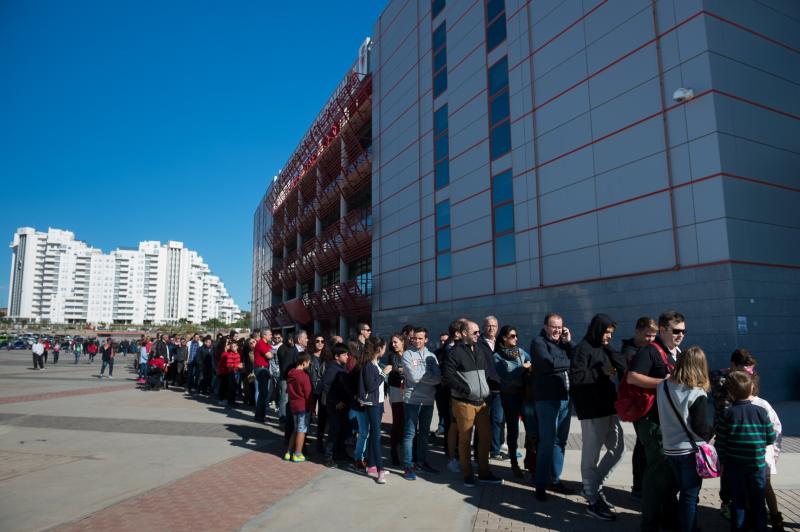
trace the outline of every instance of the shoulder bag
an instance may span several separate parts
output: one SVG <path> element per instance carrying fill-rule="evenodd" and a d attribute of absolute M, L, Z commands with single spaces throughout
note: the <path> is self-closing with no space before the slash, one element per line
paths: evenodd
<path fill-rule="evenodd" d="M 694 436 L 689 429 L 683 417 L 677 409 L 673 401 L 666 380 L 663 384 L 665 393 L 674 413 L 678 418 L 689 440 L 695 455 L 696 471 L 699 476 L 704 479 L 716 478 L 720 476 L 718 455 L 713 445 L 705 442 L 698 445 L 695 440 Z"/>

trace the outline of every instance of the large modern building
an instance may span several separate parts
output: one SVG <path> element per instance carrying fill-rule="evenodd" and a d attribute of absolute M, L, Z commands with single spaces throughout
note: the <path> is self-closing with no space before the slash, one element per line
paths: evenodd
<path fill-rule="evenodd" d="M 800 341 L 795 325 L 800 313 L 800 211 L 793 206 L 800 198 L 800 3 L 756 0 L 546 0 L 392 0 L 374 27 L 367 78 L 371 84 L 371 314 L 373 329 L 386 334 L 409 322 L 442 331 L 454 317 L 496 315 L 502 323 L 516 325 L 527 343 L 539 331 L 545 312 L 557 310 L 579 335 L 595 312 L 609 312 L 618 322 L 617 339 L 631 334 L 635 318 L 675 307 L 687 315 L 687 344 L 704 346 L 713 367 L 726 367 L 731 350 L 744 345 L 758 355 L 760 373 L 772 400 L 791 398 L 800 369 L 794 346 Z M 282 174 L 272 187 L 284 190 L 291 177 Z M 273 320 L 272 325 L 305 324 L 301 319 Z"/>
<path fill-rule="evenodd" d="M 107 254 L 76 239 L 72 232 L 49 228 L 46 233 L 25 227 L 17 230 L 12 245 L 12 262 L 9 299 L 9 318 L 38 322 L 59 323 L 174 324 L 183 319 L 196 324 L 216 317 L 228 323 L 238 319 L 240 311 L 217 276 L 212 275 L 208 266 L 197 253 L 188 249 L 180 242 L 143 241 L 137 249 L 118 249 Z"/>

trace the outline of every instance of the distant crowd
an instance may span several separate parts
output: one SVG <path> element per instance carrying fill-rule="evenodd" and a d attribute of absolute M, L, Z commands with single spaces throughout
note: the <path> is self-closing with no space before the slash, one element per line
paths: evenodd
<path fill-rule="evenodd" d="M 605 481 L 623 458 L 625 447 L 621 421 L 632 421 L 637 439 L 632 455 L 632 496 L 641 499 L 641 530 L 653 532 L 662 528 L 693 532 L 699 529 L 697 507 L 703 479 L 721 477 L 720 508 L 734 530 L 783 530 L 783 522 L 770 478 L 777 473 L 782 431 L 779 416 L 760 395 L 756 358 L 743 347 L 732 352 L 729 367 L 710 373 L 704 351 L 698 346 L 680 349 L 687 334 L 687 319 L 677 311 L 666 311 L 656 319 L 641 317 L 618 352 L 610 343 L 619 326 L 606 314 L 596 314 L 579 342 L 558 313 L 546 314 L 540 333 L 523 350 L 517 328 L 488 315 L 479 323 L 465 318 L 456 319 L 434 341 L 426 328 L 408 325 L 385 339 L 373 335 L 369 324 L 358 324 L 356 336 L 346 343 L 340 336 L 310 335 L 302 330 L 286 336 L 266 329 L 238 339 L 237 334 L 187 337 L 162 335 L 141 338 L 135 363 L 140 386 L 148 391 L 176 385 L 190 394 L 206 394 L 222 408 L 251 407 L 256 422 L 266 423 L 270 409 L 276 413 L 286 441 L 285 461 L 305 462 L 310 444 L 306 437 L 314 428 L 314 448 L 320 460 L 329 468 L 345 464 L 382 484 L 388 480 L 381 444 L 383 411 L 391 410 L 389 458 L 405 480 L 440 473 L 430 460 L 430 435 L 443 437 L 448 470 L 461 473 L 464 487 L 502 483 L 489 462 L 509 460 L 511 475 L 520 479 L 530 472 L 536 500 L 545 505 L 549 493 L 571 494 L 574 490 L 561 479 L 572 413 L 581 423 L 581 482 L 588 515 L 611 522 L 617 515 L 604 490 Z M 76 364 L 81 353 L 100 354 L 111 378 L 115 353 L 121 348 L 110 341 L 75 345 Z M 40 367 L 48 349 L 34 345 L 34 365 Z M 439 424 L 431 426 L 435 407 Z"/>

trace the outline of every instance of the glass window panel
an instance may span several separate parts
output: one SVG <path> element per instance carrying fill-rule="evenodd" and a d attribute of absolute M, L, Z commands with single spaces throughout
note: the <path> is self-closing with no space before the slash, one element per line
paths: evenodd
<path fill-rule="evenodd" d="M 450 229 L 449 227 L 437 230 L 437 254 L 449 250 L 451 246 Z"/>
<path fill-rule="evenodd" d="M 446 41 L 446 23 L 443 23 L 434 30 L 433 35 L 432 43 L 432 47 L 434 51 L 444 45 Z"/>
<path fill-rule="evenodd" d="M 490 109 L 491 125 L 495 125 L 509 116 L 509 91 L 504 91 L 496 96 L 492 101 L 490 105 Z"/>
<path fill-rule="evenodd" d="M 508 65 L 507 56 L 505 56 L 489 68 L 489 95 L 491 96 L 495 94 L 500 90 L 508 85 Z"/>
<path fill-rule="evenodd" d="M 492 20 L 505 9 L 505 4 L 504 0 L 489 0 L 487 4 L 487 22 Z"/>
<path fill-rule="evenodd" d="M 437 161 L 449 155 L 448 147 L 449 141 L 448 143 L 449 137 L 446 133 L 437 138 L 434 142 L 434 157 Z"/>
<path fill-rule="evenodd" d="M 449 159 L 445 159 L 434 166 L 435 182 L 435 188 L 440 189 L 449 184 Z"/>
<path fill-rule="evenodd" d="M 514 214 L 513 203 L 508 203 L 500 207 L 495 208 L 494 212 L 495 218 L 495 234 L 503 233 L 514 229 Z"/>
<path fill-rule="evenodd" d="M 492 183 L 492 191 L 493 205 L 497 205 L 513 199 L 513 178 L 511 168 L 494 177 Z"/>
<path fill-rule="evenodd" d="M 495 244 L 495 265 L 500 266 L 512 264 L 516 261 L 515 252 L 515 235 L 512 233 L 495 239 L 494 246 Z"/>
<path fill-rule="evenodd" d="M 438 255 L 437 260 L 437 268 L 438 278 L 449 278 L 451 275 L 451 256 L 449 252 L 444 254 Z"/>
<path fill-rule="evenodd" d="M 433 84 L 433 96 L 437 97 L 443 92 L 447 89 L 447 72 L 446 68 L 441 71 L 434 77 Z"/>
<path fill-rule="evenodd" d="M 437 72 L 446 65 L 447 61 L 446 47 L 443 47 L 434 54 L 433 59 L 433 72 Z"/>
<path fill-rule="evenodd" d="M 434 136 L 437 136 L 441 133 L 448 129 L 448 108 L 447 103 L 434 112 Z"/>
<path fill-rule="evenodd" d="M 506 39 L 507 34 L 506 25 L 505 14 L 504 14 L 488 26 L 487 31 L 487 51 L 491 51 Z"/>
<path fill-rule="evenodd" d="M 510 122 L 507 121 L 492 130 L 490 137 L 491 137 L 491 151 L 490 155 L 492 160 L 497 158 L 510 151 L 511 146 L 510 129 Z"/>
<path fill-rule="evenodd" d="M 441 202 L 436 205 L 436 226 L 437 228 L 450 225 L 450 210 L 449 199 Z"/>
<path fill-rule="evenodd" d="M 432 5 L 431 10 L 432 18 L 435 18 L 444 8 L 446 4 L 446 0 L 432 0 Z"/>

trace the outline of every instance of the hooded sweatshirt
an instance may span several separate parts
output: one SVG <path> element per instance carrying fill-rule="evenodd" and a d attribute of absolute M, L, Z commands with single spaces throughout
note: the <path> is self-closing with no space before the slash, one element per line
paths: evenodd
<path fill-rule="evenodd" d="M 436 387 L 441 381 L 441 373 L 436 356 L 425 347 L 418 351 L 413 349 L 406 350 L 401 357 L 404 370 L 404 403 L 416 405 L 433 405 L 435 400 Z"/>
<path fill-rule="evenodd" d="M 609 346 L 603 346 L 602 339 L 607 329 L 614 326 L 613 320 L 605 314 L 598 314 L 592 319 L 585 336 L 574 351 L 571 361 L 569 377 L 570 381 L 570 393 L 579 419 L 591 419 L 615 415 L 616 388 L 614 383 L 605 372 L 614 368 L 621 377 L 626 365 L 622 357 Z"/>

